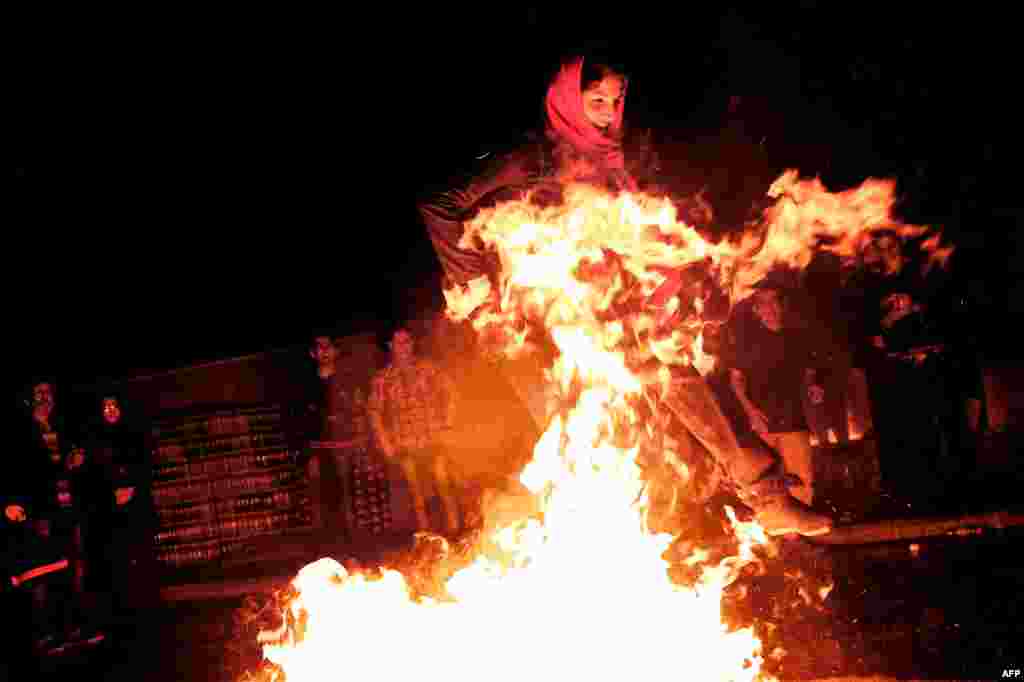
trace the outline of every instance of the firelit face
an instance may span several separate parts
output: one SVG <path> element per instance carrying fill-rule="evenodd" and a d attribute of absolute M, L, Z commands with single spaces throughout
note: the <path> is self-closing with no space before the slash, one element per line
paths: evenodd
<path fill-rule="evenodd" d="M 57 494 L 57 499 L 58 505 L 62 508 L 70 508 L 73 503 L 73 498 L 70 479 L 62 478 L 56 482 Z"/>

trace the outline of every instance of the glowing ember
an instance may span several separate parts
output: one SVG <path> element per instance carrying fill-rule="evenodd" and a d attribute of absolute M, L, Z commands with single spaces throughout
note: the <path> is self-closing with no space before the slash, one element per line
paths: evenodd
<path fill-rule="evenodd" d="M 850 257 L 859 236 L 873 228 L 891 227 L 892 183 L 870 181 L 856 190 L 836 195 L 789 172 L 776 182 L 771 193 L 778 198 L 758 230 L 733 241 L 711 244 L 681 221 L 669 200 L 639 195 L 611 196 L 586 187 L 569 186 L 562 206 L 537 207 L 528 200 L 505 203 L 483 212 L 467 228 L 465 244 L 476 238 L 499 254 L 502 270 L 496 291 L 483 277 L 464 290 L 447 290 L 448 313 L 455 320 L 469 319 L 488 345 L 511 356 L 551 342 L 559 353 L 547 376 L 559 404 L 520 481 L 540 498 L 544 518 L 500 529 L 491 540 L 506 553 L 501 562 L 482 555 L 447 581 L 451 601 L 411 600 L 404 577 L 391 570 L 375 582 L 350 574 L 329 558 L 307 566 L 293 582 L 300 594 L 290 605 L 295 625 L 265 635 L 264 655 L 294 682 L 347 678 L 476 680 L 573 679 L 661 679 L 665 674 L 703 680 L 761 680 L 761 645 L 750 629 L 730 631 L 722 621 L 722 593 L 754 558 L 753 547 L 769 542 L 757 523 L 741 523 L 727 510 L 739 548 L 735 555 L 709 566 L 709 552 L 698 547 L 683 563 L 704 569 L 693 588 L 672 584 L 663 555 L 674 538 L 646 531 L 647 491 L 637 455 L 657 439 L 663 426 L 641 407 L 654 404 L 673 387 L 672 366 L 693 364 L 705 372 L 710 361 L 703 351 L 703 311 L 709 285 L 720 287 L 736 302 L 776 264 L 804 268 L 818 247 Z M 689 478 L 687 462 L 672 463 L 680 478 Z M 925 228 L 896 225 L 903 232 L 921 234 Z"/>

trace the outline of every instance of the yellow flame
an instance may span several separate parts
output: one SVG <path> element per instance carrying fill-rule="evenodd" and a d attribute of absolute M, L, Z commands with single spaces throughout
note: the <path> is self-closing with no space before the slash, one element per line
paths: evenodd
<path fill-rule="evenodd" d="M 500 565 L 482 557 L 450 579 L 448 587 L 456 602 L 410 602 L 402 576 L 388 571 L 382 580 L 370 583 L 326 558 L 306 567 L 293 582 L 300 594 L 290 606 L 296 620 L 305 620 L 303 638 L 264 647 L 265 657 L 285 670 L 288 682 L 331 679 L 341 670 L 347 678 L 372 675 L 397 678 L 522 680 L 526 677 L 623 677 L 663 675 L 685 664 L 688 676 L 717 680 L 757 680 L 760 664 L 757 639 L 749 629 L 730 632 L 722 622 L 721 595 L 742 562 L 752 558 L 748 542 L 738 557 L 709 571 L 696 589 L 682 589 L 670 583 L 663 555 L 673 537 L 639 533 L 643 483 L 634 455 L 603 442 L 602 435 L 618 397 L 612 388 L 586 390 L 565 420 L 558 416 L 538 445 L 536 456 L 521 478 L 535 490 L 552 489 L 546 500 L 543 525 L 533 522 L 514 532 L 505 528 L 495 540 L 517 555 L 517 560 Z"/>
<path fill-rule="evenodd" d="M 476 680 L 573 679 L 661 679 L 668 675 L 704 680 L 762 680 L 760 643 L 750 628 L 732 631 L 722 623 L 722 595 L 768 538 L 757 522 L 742 523 L 726 509 L 739 548 L 734 555 L 709 566 L 710 552 L 697 547 L 682 563 L 704 569 L 692 589 L 672 584 L 664 555 L 673 537 L 645 532 L 646 487 L 637 458 L 639 439 L 617 448 L 616 431 L 649 436 L 659 433 L 661 423 L 642 423 L 634 406 L 638 399 L 654 400 L 671 390 L 685 390 L 686 381 L 673 381 L 670 365 L 691 364 L 708 369 L 703 346 L 703 300 L 686 283 L 686 267 L 695 266 L 708 273 L 736 302 L 776 264 L 805 267 L 817 247 L 852 256 L 860 234 L 892 225 L 892 183 L 872 180 L 849 192 L 830 194 L 819 184 L 788 172 L 771 187 L 776 200 L 754 232 L 713 245 L 680 220 L 669 199 L 627 194 L 614 196 L 585 186 L 567 186 L 563 205 L 539 207 L 527 200 L 507 202 L 484 211 L 467 226 L 462 244 L 481 242 L 500 256 L 496 292 L 485 277 L 445 292 L 450 318 L 471 322 L 492 347 L 513 356 L 547 338 L 559 352 L 547 375 L 561 402 L 519 479 L 541 502 L 544 518 L 498 529 L 491 540 L 507 555 L 501 561 L 482 555 L 447 581 L 452 601 L 410 600 L 404 577 L 390 570 L 375 582 L 347 572 L 329 558 L 307 566 L 293 582 L 300 595 L 291 604 L 293 621 L 303 623 L 302 635 L 264 644 L 264 654 L 294 682 L 347 678 Z M 651 305 L 651 296 L 662 286 L 670 286 L 670 297 Z M 685 461 L 672 462 L 683 480 L 691 477 Z M 925 228 L 901 226 L 903 232 L 920 234 Z"/>

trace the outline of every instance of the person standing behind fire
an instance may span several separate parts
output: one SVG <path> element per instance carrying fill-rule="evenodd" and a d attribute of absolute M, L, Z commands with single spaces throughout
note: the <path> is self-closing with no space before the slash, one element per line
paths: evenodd
<path fill-rule="evenodd" d="M 793 323 L 792 312 L 787 307 L 781 287 L 769 278 L 761 283 L 752 296 L 752 319 L 740 313 L 734 321 L 733 342 L 728 358 L 730 383 L 749 423 L 750 429 L 765 443 L 779 454 L 786 472 L 799 478 L 801 483 L 790 487 L 791 494 L 806 505 L 813 503 L 814 470 L 811 437 L 804 411 L 804 397 L 814 404 L 821 404 L 825 398 L 822 386 L 807 381 L 813 373 L 811 358 L 815 349 L 814 342 L 804 330 Z"/>
<path fill-rule="evenodd" d="M 153 555 L 152 539 L 157 523 L 151 496 L 152 467 L 147 456 L 144 436 L 123 413 L 121 400 L 115 395 L 109 394 L 102 397 L 97 406 L 99 413 L 90 428 L 88 450 L 91 461 L 91 514 L 94 518 L 88 553 L 94 558 L 95 572 L 99 589 L 108 595 L 104 608 L 110 611 L 99 616 L 115 627 L 130 627 L 134 609 L 150 597 L 146 592 L 152 568 L 148 561 Z"/>
<path fill-rule="evenodd" d="M 352 417 L 347 392 L 347 384 L 339 372 L 337 360 L 338 350 L 332 337 L 325 333 L 314 337 L 309 349 L 309 354 L 316 364 L 316 384 L 311 387 L 306 406 L 306 440 L 312 450 L 306 466 L 311 483 L 313 524 L 320 531 L 329 527 L 346 532 L 350 531 L 343 511 L 347 502 L 347 484 L 349 464 L 340 445 L 349 434 L 351 426 L 347 421 Z"/>
<path fill-rule="evenodd" d="M 102 634 L 85 631 L 85 582 L 87 561 L 84 550 L 86 508 L 82 499 L 83 471 L 86 453 L 73 439 L 63 415 L 57 409 L 53 384 L 47 380 L 33 385 L 31 403 L 31 421 L 24 463 L 17 472 L 21 497 L 14 505 L 8 505 L 5 512 L 8 518 L 21 518 L 31 526 L 36 540 L 30 546 L 37 557 L 26 557 L 28 563 L 36 564 L 22 576 L 32 592 L 35 645 L 38 652 L 44 653 L 72 641 L 101 641 Z"/>
<path fill-rule="evenodd" d="M 880 230 L 870 235 L 862 254 L 864 269 L 857 281 L 863 292 L 864 352 L 870 356 L 871 385 L 876 411 L 876 424 L 880 438 L 883 485 L 902 503 L 909 500 L 936 511 L 959 501 L 971 451 L 968 425 L 969 400 L 980 398 L 976 370 L 968 363 L 958 362 L 956 345 L 949 343 L 952 335 L 940 326 L 934 311 L 940 299 L 919 265 L 913 261 L 909 247 L 893 230 Z"/>
<path fill-rule="evenodd" d="M 454 533 L 459 529 L 459 512 L 442 439 L 453 428 L 456 397 L 454 383 L 430 361 L 416 357 L 413 337 L 409 330 L 400 327 L 393 334 L 390 341 L 391 363 L 374 376 L 371 383 L 368 412 L 373 433 L 385 456 L 399 463 L 408 484 L 420 531 L 431 526 L 426 510 L 427 479 L 432 476 L 446 513 L 448 531 Z"/>

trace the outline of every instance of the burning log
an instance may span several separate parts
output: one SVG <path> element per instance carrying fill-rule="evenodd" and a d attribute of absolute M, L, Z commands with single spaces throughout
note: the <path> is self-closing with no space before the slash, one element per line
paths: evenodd
<path fill-rule="evenodd" d="M 928 519 L 891 519 L 837 527 L 829 534 L 811 539 L 814 543 L 826 545 L 853 545 L 879 543 L 949 535 L 962 535 L 979 534 L 988 529 L 1001 529 L 1011 527 L 1024 526 L 1024 515 L 1003 511 L 984 514 L 934 518 Z"/>

